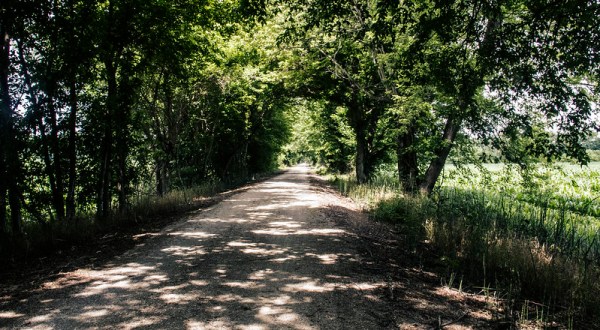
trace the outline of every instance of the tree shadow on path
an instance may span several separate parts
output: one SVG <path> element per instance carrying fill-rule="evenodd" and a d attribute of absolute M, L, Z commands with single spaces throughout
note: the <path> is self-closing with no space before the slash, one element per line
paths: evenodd
<path fill-rule="evenodd" d="M 0 312 L 0 327 L 47 329 L 95 328 L 250 329 L 369 329 L 405 327 L 426 328 L 436 314 L 448 315 L 448 311 L 438 310 L 423 302 L 440 293 L 429 289 L 410 294 L 410 284 L 391 286 L 386 274 L 364 266 L 372 262 L 355 248 L 365 243 L 361 237 L 335 224 L 328 216 L 329 204 L 335 197 L 330 194 L 311 190 L 302 169 L 259 184 L 253 189 L 230 197 L 212 208 L 200 211 L 186 220 L 168 227 L 158 236 L 145 242 L 97 270 L 77 270 L 50 284 L 41 293 L 22 300 L 14 308 Z M 414 317 L 396 310 L 398 300 L 413 313 L 423 312 L 433 317 Z M 393 300 L 385 296 L 388 291 L 396 294 Z M 441 309 L 452 308 L 452 304 L 437 306 Z M 342 212 L 356 212 L 342 207 Z"/>

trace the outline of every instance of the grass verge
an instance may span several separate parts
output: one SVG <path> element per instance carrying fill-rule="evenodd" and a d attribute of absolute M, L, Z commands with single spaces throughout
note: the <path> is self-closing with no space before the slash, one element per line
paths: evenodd
<path fill-rule="evenodd" d="M 255 175 L 250 178 L 230 183 L 214 182 L 205 183 L 188 189 L 173 190 L 163 196 L 149 195 L 141 195 L 134 198 L 129 208 L 124 212 L 113 211 L 108 218 L 100 220 L 96 219 L 93 213 L 85 214 L 80 214 L 71 222 L 58 223 L 54 222 L 41 223 L 33 221 L 24 222 L 22 236 L 3 241 L 3 249 L 0 249 L 0 259 L 7 268 L 20 267 L 30 259 L 41 258 L 57 253 L 62 253 L 66 250 L 75 249 L 88 245 L 95 245 L 105 237 L 125 236 L 161 228 L 177 219 L 186 212 L 213 205 L 223 199 L 227 194 L 236 193 L 236 189 L 249 183 L 259 181 L 280 173 L 280 171 Z"/>
<path fill-rule="evenodd" d="M 600 314 L 600 246 L 599 219 L 569 210 L 542 203 L 533 204 L 504 195 L 480 190 L 470 190 L 448 187 L 440 189 L 431 197 L 407 196 L 398 193 L 399 188 L 392 178 L 379 175 L 366 185 L 357 185 L 351 177 L 339 176 L 330 178 L 330 182 L 345 195 L 351 197 L 366 209 L 374 220 L 392 223 L 406 239 L 406 243 L 416 249 L 425 245 L 432 251 L 445 276 L 452 278 L 463 278 L 471 283 L 471 288 L 494 297 L 503 305 L 504 317 L 521 326 L 581 328 L 597 322 Z"/>

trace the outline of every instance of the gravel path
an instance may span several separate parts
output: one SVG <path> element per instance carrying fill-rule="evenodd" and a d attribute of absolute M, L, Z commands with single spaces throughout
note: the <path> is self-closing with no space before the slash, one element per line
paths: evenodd
<path fill-rule="evenodd" d="M 34 293 L 25 295 L 0 311 L 0 329 L 299 329 L 464 329 L 493 327 L 486 297 L 462 293 L 439 285 L 440 279 L 433 274 L 398 265 L 404 255 L 401 242 L 393 238 L 386 226 L 366 221 L 355 205 L 317 182 L 311 183 L 308 166 L 298 166 L 277 177 L 258 183 L 239 193 L 233 194 L 210 208 L 199 210 L 161 231 L 129 251 L 98 268 L 71 271 L 46 282 Z"/>
<path fill-rule="evenodd" d="M 236 195 L 211 208 L 197 212 L 185 219 L 164 229 L 158 236 L 148 240 L 98 270 L 82 269 L 72 272 L 55 282 L 46 284 L 42 292 L 21 302 L 14 310 L 0 311 L 0 326 L 9 328 L 56 329 L 97 328 L 246 329 L 365 329 L 392 327 L 392 321 L 378 312 L 386 305 L 371 293 L 386 283 L 363 270 L 361 257 L 354 248 L 359 238 L 334 225 L 324 211 L 329 205 L 345 203 L 335 195 L 312 188 L 308 182 L 307 167 L 298 166 L 284 174 L 256 185 L 247 191 Z"/>

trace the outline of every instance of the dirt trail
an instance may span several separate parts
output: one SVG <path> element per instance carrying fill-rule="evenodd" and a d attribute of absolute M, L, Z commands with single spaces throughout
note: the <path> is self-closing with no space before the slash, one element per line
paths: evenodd
<path fill-rule="evenodd" d="M 401 303 L 385 296 L 385 291 L 394 294 L 388 275 L 364 266 L 371 263 L 368 253 L 358 253 L 363 239 L 332 220 L 331 208 L 334 204 L 338 215 L 356 216 L 358 212 L 348 202 L 329 192 L 310 186 L 306 166 L 298 166 L 282 175 L 261 183 L 210 208 L 193 213 L 185 219 L 164 229 L 161 233 L 98 269 L 81 269 L 67 274 L 57 281 L 46 283 L 40 292 L 19 302 L 9 310 L 0 311 L 0 328 L 67 329 L 79 328 L 120 329 L 142 328 L 197 329 L 349 329 L 426 328 L 432 324 L 420 323 L 438 317 L 414 316 L 421 307 L 428 309 L 438 306 L 438 313 L 447 316 L 441 309 L 452 309 L 452 303 L 445 297 L 442 306 L 420 301 L 439 289 L 418 284 L 398 284 L 420 289 L 417 295 L 404 294 Z M 405 308 L 413 298 L 412 307 Z"/>

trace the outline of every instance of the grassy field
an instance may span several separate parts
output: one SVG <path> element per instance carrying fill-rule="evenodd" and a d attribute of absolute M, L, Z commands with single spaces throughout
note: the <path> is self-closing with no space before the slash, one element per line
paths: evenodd
<path fill-rule="evenodd" d="M 449 277 L 466 277 L 487 291 L 491 289 L 502 298 L 509 318 L 522 322 L 538 322 L 541 327 L 556 321 L 571 328 L 576 320 L 588 320 L 600 316 L 600 192 L 600 163 L 596 162 L 584 167 L 567 164 L 541 165 L 534 169 L 525 170 L 500 164 L 488 164 L 477 166 L 447 166 L 438 187 L 430 198 L 402 195 L 392 171 L 380 170 L 370 184 L 358 186 L 348 177 L 338 177 L 331 179 L 340 191 L 361 203 L 371 214 L 374 219 L 394 223 L 415 247 L 424 242 L 437 251 L 440 261 L 446 264 Z"/>

